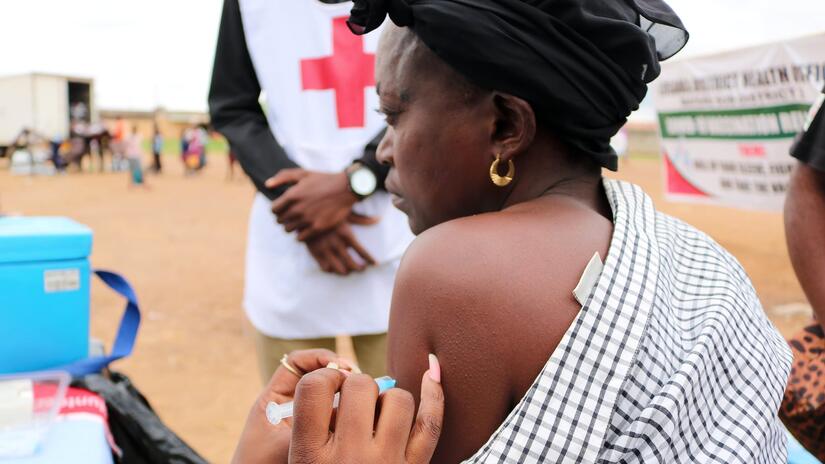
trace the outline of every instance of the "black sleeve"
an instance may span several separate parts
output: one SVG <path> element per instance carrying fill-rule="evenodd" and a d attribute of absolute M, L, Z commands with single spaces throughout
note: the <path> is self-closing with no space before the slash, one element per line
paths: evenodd
<path fill-rule="evenodd" d="M 258 190 L 272 200 L 285 191 L 286 187 L 273 190 L 265 188 L 264 182 L 282 169 L 297 167 L 296 163 L 289 158 L 272 133 L 259 102 L 261 90 L 246 44 L 238 0 L 225 0 L 221 19 L 209 97 L 210 116 L 213 127 L 227 138 L 242 168 L 252 180 Z"/>
<path fill-rule="evenodd" d="M 822 103 L 825 98 L 825 89 L 823 89 L 823 94 L 815 106 L 819 106 L 817 111 L 806 130 L 798 135 L 791 149 L 791 155 L 800 161 L 821 172 L 825 173 L 825 104 Z"/>
<path fill-rule="evenodd" d="M 386 132 L 386 128 L 381 131 L 366 145 L 363 156 L 359 159 L 357 161 L 368 167 L 376 176 L 378 189 L 384 189 L 384 182 L 390 167 L 380 163 L 376 158 L 377 149 Z"/>

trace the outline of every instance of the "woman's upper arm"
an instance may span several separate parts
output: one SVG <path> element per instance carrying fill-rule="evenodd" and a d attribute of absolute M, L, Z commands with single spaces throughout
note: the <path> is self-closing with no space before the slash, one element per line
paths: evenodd
<path fill-rule="evenodd" d="M 497 329 L 496 310 L 489 307 L 496 298 L 489 298 L 490 285 L 475 261 L 472 245 L 466 242 L 456 247 L 456 237 L 441 237 L 440 233 L 428 233 L 417 239 L 405 256 L 396 278 L 390 319 L 389 358 L 390 373 L 397 379 L 399 386 L 412 392 L 415 398 L 419 397 L 421 376 L 428 367 L 427 357 L 430 352 L 439 358 L 446 401 L 444 427 L 433 462 L 457 462 L 469 457 L 484 444 L 506 416 L 512 403 L 510 384 L 505 360 L 508 338 Z"/>

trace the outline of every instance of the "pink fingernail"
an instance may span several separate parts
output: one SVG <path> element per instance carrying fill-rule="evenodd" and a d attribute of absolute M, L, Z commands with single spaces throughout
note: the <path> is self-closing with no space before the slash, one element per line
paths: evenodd
<path fill-rule="evenodd" d="M 429 367 L 428 374 L 432 380 L 437 383 L 441 383 L 441 372 L 440 365 L 437 358 L 434 354 L 429 354 L 428 357 Z"/>

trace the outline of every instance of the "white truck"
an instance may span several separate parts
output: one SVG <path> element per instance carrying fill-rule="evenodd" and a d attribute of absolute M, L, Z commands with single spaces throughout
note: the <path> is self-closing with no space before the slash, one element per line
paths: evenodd
<path fill-rule="evenodd" d="M 93 122 L 95 112 L 93 79 L 50 74 L 31 73 L 29 74 L 0 77 L 0 156 L 11 153 L 19 135 L 25 129 L 29 129 L 37 137 L 51 139 L 59 137 L 64 139 L 68 137 L 72 120 L 81 120 L 87 123 Z"/>

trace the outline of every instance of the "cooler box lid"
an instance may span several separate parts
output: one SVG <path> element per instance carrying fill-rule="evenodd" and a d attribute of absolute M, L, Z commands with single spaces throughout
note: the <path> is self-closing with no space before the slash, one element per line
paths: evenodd
<path fill-rule="evenodd" d="M 64 217 L 1 217 L 0 222 L 0 264 L 27 262 L 52 261 L 85 258 L 90 255 L 92 243 L 92 230 L 86 226 Z"/>

